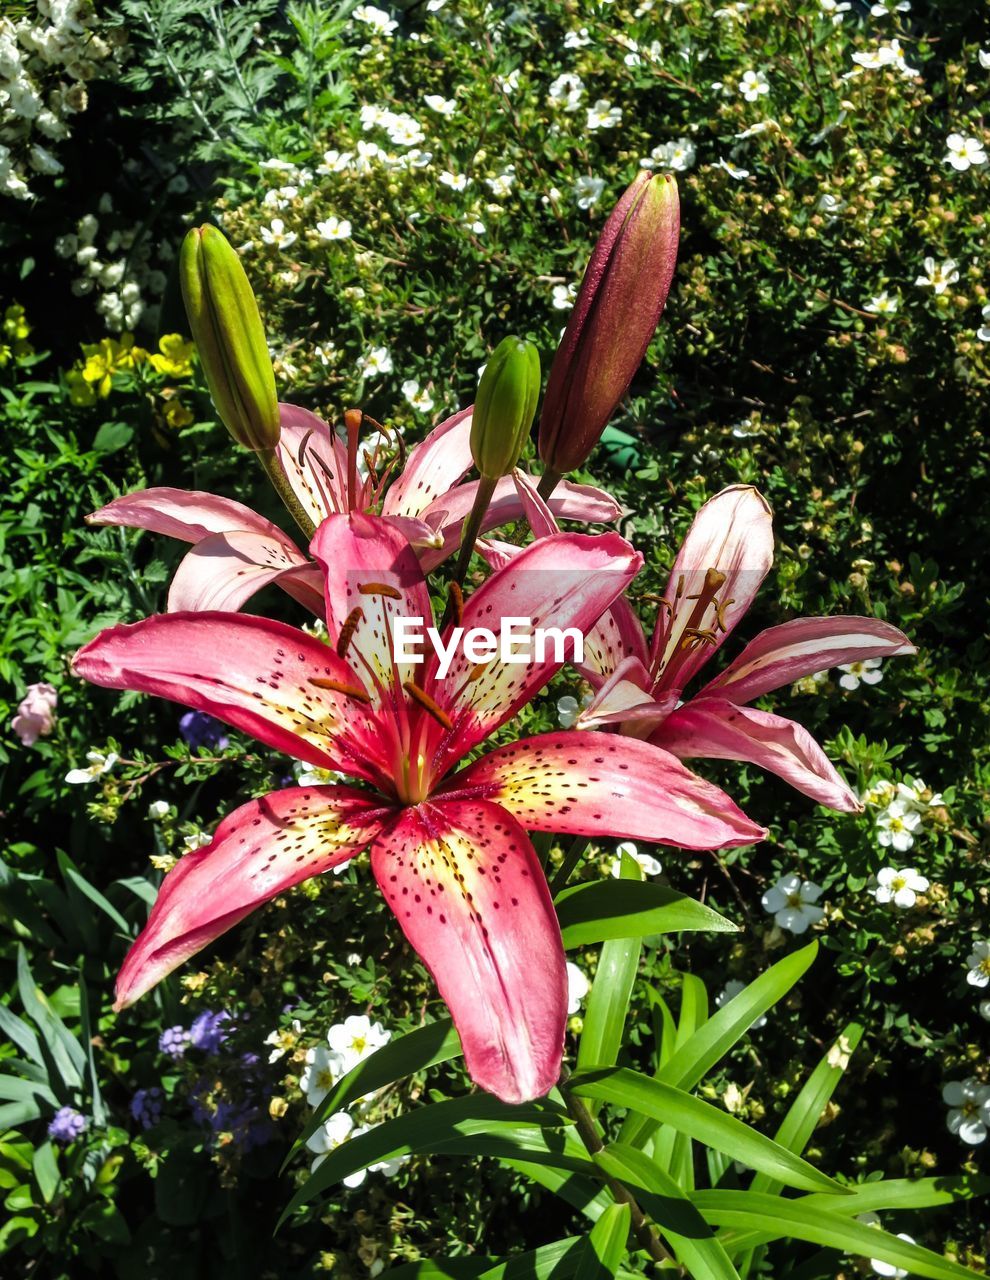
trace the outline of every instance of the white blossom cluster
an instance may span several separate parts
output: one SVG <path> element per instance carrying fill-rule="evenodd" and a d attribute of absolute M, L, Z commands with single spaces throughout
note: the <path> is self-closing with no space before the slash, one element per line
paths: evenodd
<path fill-rule="evenodd" d="M 88 105 L 87 82 L 98 74 L 107 75 L 121 62 L 125 49 L 113 46 L 93 30 L 97 20 L 91 0 L 36 0 L 36 14 L 15 18 L 0 16 L 0 193 L 23 201 L 32 197 L 31 181 L 37 176 L 57 176 L 64 168 L 55 151 L 70 135 L 70 118 L 84 111 Z"/>

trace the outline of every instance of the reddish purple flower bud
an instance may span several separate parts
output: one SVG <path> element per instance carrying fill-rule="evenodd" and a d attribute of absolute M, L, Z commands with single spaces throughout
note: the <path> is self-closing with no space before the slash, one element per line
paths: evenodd
<path fill-rule="evenodd" d="M 539 428 L 539 452 L 549 480 L 581 466 L 595 447 L 609 419 L 627 389 L 654 334 L 670 288 L 675 265 L 679 231 L 679 200 L 674 177 L 641 172 L 627 189 L 606 222 L 586 270 L 574 309 L 552 364 Z"/>

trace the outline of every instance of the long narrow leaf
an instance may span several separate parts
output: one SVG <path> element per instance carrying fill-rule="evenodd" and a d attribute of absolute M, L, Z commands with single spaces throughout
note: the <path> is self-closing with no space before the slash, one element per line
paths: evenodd
<path fill-rule="evenodd" d="M 503 1159 L 502 1163 L 553 1193 L 594 1222 L 612 1202 L 609 1192 L 592 1179 L 570 1171 L 561 1170 L 545 1165 L 538 1165 L 522 1160 L 509 1160 Z"/>
<path fill-rule="evenodd" d="M 611 879 L 576 885 L 564 890 L 554 902 L 566 950 L 619 938 L 640 938 L 658 934 L 692 931 L 737 932 L 738 927 L 712 909 L 687 896 L 660 885 L 623 879 Z"/>
<path fill-rule="evenodd" d="M 629 1235 L 631 1215 L 630 1207 L 625 1204 L 613 1204 L 604 1211 L 585 1240 L 584 1254 L 579 1263 L 574 1280 L 601 1280 L 605 1277 L 614 1277 L 627 1252 L 627 1240 Z"/>
<path fill-rule="evenodd" d="M 86 1067 L 86 1057 L 81 1045 L 51 1008 L 47 1000 L 35 984 L 24 947 L 20 946 L 18 950 L 18 985 L 20 997 L 26 1013 L 35 1023 L 42 1034 L 41 1048 L 50 1052 L 53 1063 L 64 1084 L 73 1088 L 81 1087 Z"/>

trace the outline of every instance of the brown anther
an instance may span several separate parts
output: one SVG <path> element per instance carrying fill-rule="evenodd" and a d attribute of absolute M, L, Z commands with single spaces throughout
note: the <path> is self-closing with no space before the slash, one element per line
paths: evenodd
<path fill-rule="evenodd" d="M 685 628 L 682 634 L 682 644 L 690 640 L 698 642 L 691 647 L 696 647 L 702 643 L 711 643 L 714 647 L 717 643 L 716 633 L 712 629 L 694 628 Z"/>
<path fill-rule="evenodd" d="M 682 598 L 685 590 L 685 575 L 679 574 L 675 592 L 675 600 Z"/>
<path fill-rule="evenodd" d="M 357 606 L 350 612 L 341 628 L 336 645 L 336 651 L 339 658 L 345 658 L 356 627 L 364 618 L 364 613 L 361 607 Z"/>
<path fill-rule="evenodd" d="M 402 599 L 402 594 L 398 589 L 388 584 L 373 582 L 359 584 L 358 589 L 359 593 L 363 595 L 379 595 L 393 599 Z"/>
<path fill-rule="evenodd" d="M 710 568 L 706 571 L 705 582 L 705 587 L 706 591 L 716 591 L 726 582 L 726 574 L 714 568 Z"/>
<path fill-rule="evenodd" d="M 370 703 L 371 697 L 363 687 L 351 685 L 330 678 L 320 677 L 308 677 L 308 683 L 318 688 L 330 690 L 365 704 Z"/>
<path fill-rule="evenodd" d="M 455 581 L 451 581 L 448 588 L 449 600 L 454 613 L 455 625 L 459 625 L 463 622 L 464 601 L 463 593 L 459 584 Z"/>
<path fill-rule="evenodd" d="M 472 667 L 467 677 L 469 683 L 476 682 L 484 673 L 489 665 L 485 662 L 480 662 Z"/>
<path fill-rule="evenodd" d="M 410 680 L 403 683 L 403 687 L 413 700 L 437 721 L 445 729 L 450 731 L 453 727 L 453 723 L 445 711 L 438 706 L 436 702 L 417 685 Z"/>
<path fill-rule="evenodd" d="M 716 600 L 712 602 L 716 612 L 716 626 L 724 633 L 729 629 L 725 619 L 725 612 L 729 606 L 735 602 L 734 598 L 730 598 L 721 602 Z"/>

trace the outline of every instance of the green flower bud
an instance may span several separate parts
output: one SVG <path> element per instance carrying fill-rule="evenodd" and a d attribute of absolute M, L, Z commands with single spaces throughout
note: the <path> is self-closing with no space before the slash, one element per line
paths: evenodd
<path fill-rule="evenodd" d="M 473 413 L 470 440 L 472 457 L 481 475 L 487 479 L 498 479 L 510 473 L 517 463 L 531 428 L 539 395 L 541 371 L 538 351 L 532 343 L 508 336 L 498 346 L 488 363 L 480 380 Z"/>
<path fill-rule="evenodd" d="M 190 327 L 217 412 L 234 439 L 247 448 L 264 453 L 273 451 L 280 437 L 279 413 L 274 375 L 258 304 L 237 254 L 219 230 L 209 225 L 188 231 L 180 253 L 180 281 Z"/>

